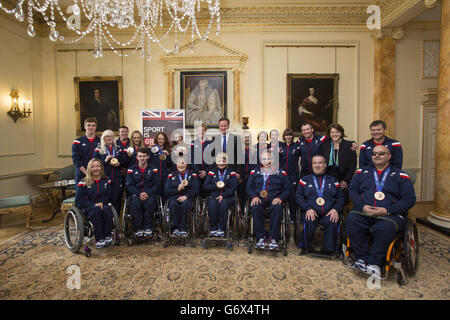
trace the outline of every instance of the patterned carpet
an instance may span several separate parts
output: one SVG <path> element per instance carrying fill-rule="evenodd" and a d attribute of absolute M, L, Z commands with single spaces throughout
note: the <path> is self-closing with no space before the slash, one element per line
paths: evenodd
<path fill-rule="evenodd" d="M 397 284 L 395 273 L 391 273 L 389 280 L 381 282 L 381 289 L 366 289 L 367 276 L 347 267 L 341 261 L 301 256 L 293 245 L 289 247 L 288 256 L 284 257 L 282 253 L 254 252 L 249 256 L 243 242 L 235 244 L 234 251 L 227 251 L 224 246 L 211 247 L 204 251 L 199 243 L 195 248 L 178 246 L 163 247 L 161 243 L 135 245 L 130 247 L 124 244 L 99 250 L 93 249 L 91 258 L 87 258 L 80 254 L 73 254 L 65 247 L 62 228 L 46 228 L 29 231 L 12 238 L 0 245 L 0 299 L 199 299 L 203 300 L 224 299 L 271 299 L 275 300 L 314 299 L 450 299 L 450 269 L 449 238 L 419 224 L 420 261 L 417 273 L 406 286 L 401 287 Z M 79 265 L 81 273 L 81 289 L 70 290 L 66 283 L 69 276 L 66 272 L 69 265 Z"/>

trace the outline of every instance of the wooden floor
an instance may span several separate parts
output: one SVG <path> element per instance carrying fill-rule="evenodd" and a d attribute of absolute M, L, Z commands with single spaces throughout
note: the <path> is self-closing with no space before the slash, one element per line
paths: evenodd
<path fill-rule="evenodd" d="M 10 238 L 27 230 L 25 226 L 25 216 L 6 215 L 1 217 L 0 224 L 0 243 L 1 243 Z M 59 227 L 63 227 L 63 218 L 61 213 L 58 213 L 52 221 L 46 223 L 42 223 L 42 220 L 49 218 L 51 216 L 53 209 L 48 204 L 42 203 L 38 205 L 38 208 L 34 207 L 32 213 L 32 217 L 31 227 Z M 414 220 L 418 218 L 424 218 L 428 217 L 429 213 L 432 209 L 434 204 L 433 202 L 426 202 L 422 203 L 418 203 L 410 210 L 409 217 Z"/>

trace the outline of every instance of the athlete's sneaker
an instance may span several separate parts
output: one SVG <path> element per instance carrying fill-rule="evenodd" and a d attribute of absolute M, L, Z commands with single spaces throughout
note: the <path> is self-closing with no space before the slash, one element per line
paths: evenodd
<path fill-rule="evenodd" d="M 360 270 L 364 272 L 367 272 L 367 264 L 363 259 L 359 259 L 354 263 L 354 267 L 355 267 Z"/>
<path fill-rule="evenodd" d="M 266 239 L 264 238 L 260 238 L 258 242 L 256 243 L 256 247 L 262 249 L 264 249 L 266 244 L 265 245 L 265 241 Z"/>
<path fill-rule="evenodd" d="M 210 230 L 209 236 L 212 237 L 217 237 L 217 231 L 216 230 L 212 230 L 211 232 Z"/>
<path fill-rule="evenodd" d="M 104 248 L 106 245 L 105 240 L 101 240 L 97 242 L 96 243 L 96 248 Z"/>
<path fill-rule="evenodd" d="M 150 229 L 146 229 L 144 233 L 144 237 L 150 237 L 154 234 L 152 234 L 152 230 Z"/>
<path fill-rule="evenodd" d="M 112 242 L 112 237 L 106 237 L 105 240 L 105 245 L 107 246 L 111 244 Z"/>
<path fill-rule="evenodd" d="M 182 237 L 187 237 L 188 235 L 188 233 L 187 232 L 182 230 L 183 231 L 180 231 L 179 235 Z"/>
<path fill-rule="evenodd" d="M 272 238 L 270 239 L 269 248 L 271 250 L 277 250 L 278 248 L 278 244 L 276 240 Z"/>
<path fill-rule="evenodd" d="M 143 235 L 143 230 L 139 230 L 134 233 L 135 237 L 142 237 Z"/>
<path fill-rule="evenodd" d="M 225 232 L 219 229 L 217 232 L 217 236 L 220 237 L 224 237 L 225 236 Z"/>

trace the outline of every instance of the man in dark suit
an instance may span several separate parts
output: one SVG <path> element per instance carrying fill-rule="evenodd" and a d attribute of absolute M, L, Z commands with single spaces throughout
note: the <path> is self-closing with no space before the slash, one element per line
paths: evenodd
<path fill-rule="evenodd" d="M 242 172 L 242 167 L 245 162 L 244 154 L 242 146 L 242 142 L 240 137 L 229 132 L 229 126 L 230 122 L 228 118 L 222 118 L 218 120 L 220 135 L 217 135 L 212 138 L 212 142 L 208 145 L 209 151 L 208 153 L 214 158 L 217 153 L 222 152 L 227 153 L 228 159 L 228 165 L 232 171 L 236 172 L 236 179 L 239 180 Z"/>

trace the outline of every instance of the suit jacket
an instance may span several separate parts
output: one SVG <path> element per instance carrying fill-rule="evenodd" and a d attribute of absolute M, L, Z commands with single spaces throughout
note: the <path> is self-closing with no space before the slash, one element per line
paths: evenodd
<path fill-rule="evenodd" d="M 351 150 L 353 142 L 343 139 L 342 138 L 339 147 L 338 160 L 339 164 L 338 167 L 341 177 L 334 177 L 339 180 L 339 183 L 341 178 L 349 184 L 353 176 L 356 169 L 357 161 L 357 157 L 356 152 Z M 332 139 L 328 139 L 321 145 L 321 154 L 325 157 L 327 165 L 328 166 L 330 155 Z"/>
<path fill-rule="evenodd" d="M 242 142 L 239 136 L 234 135 L 233 133 L 229 132 L 229 136 L 227 141 L 226 152 L 228 156 L 228 167 L 233 171 L 239 174 L 241 174 L 243 166 L 245 162 L 245 156 L 242 145 Z M 222 134 L 213 137 L 211 142 L 206 149 L 213 148 L 211 155 L 215 157 L 218 152 L 222 152 Z M 210 170 L 216 167 L 215 162 Z"/>

